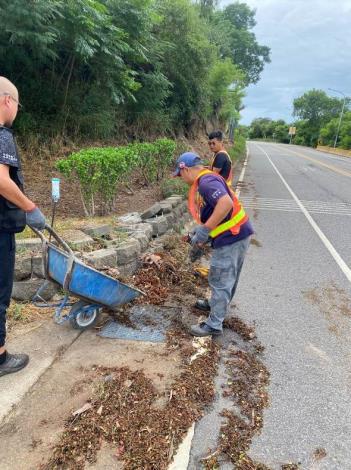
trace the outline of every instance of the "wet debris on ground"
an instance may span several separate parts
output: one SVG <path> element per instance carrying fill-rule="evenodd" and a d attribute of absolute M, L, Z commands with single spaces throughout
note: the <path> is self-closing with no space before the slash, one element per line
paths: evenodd
<path fill-rule="evenodd" d="M 230 323 L 230 328 L 240 334 L 245 341 L 250 342 L 247 350 L 243 350 L 231 345 L 227 352 L 226 368 L 228 375 L 228 382 L 223 388 L 223 395 L 231 400 L 233 405 L 232 409 L 224 409 L 221 415 L 225 419 L 220 430 L 218 448 L 203 460 L 203 469 L 208 470 L 216 470 L 220 468 L 220 462 L 229 461 L 234 464 L 236 470 L 272 470 L 267 465 L 253 460 L 248 454 L 254 436 L 259 434 L 263 427 L 263 411 L 269 405 L 268 388 L 270 375 L 268 370 L 258 356 L 263 352 L 264 348 L 257 339 L 253 328 L 247 325 L 239 319 L 235 318 Z M 281 470 L 300 470 L 299 464 L 293 463 L 281 464 Z"/>
<path fill-rule="evenodd" d="M 281 470 L 301 470 L 301 466 L 299 464 L 293 463 L 287 463 L 289 464 L 284 464 L 281 466 Z"/>
<path fill-rule="evenodd" d="M 262 247 L 262 244 L 256 239 L 255 238 L 251 238 L 251 245 L 253 245 L 257 247 Z"/>
<path fill-rule="evenodd" d="M 230 329 L 235 332 L 239 335 L 246 341 L 250 341 L 256 339 L 256 336 L 254 327 L 248 325 L 243 321 L 239 318 L 235 316 L 231 316 L 231 317 L 226 318 L 223 323 L 224 328 L 226 328 Z"/>
<path fill-rule="evenodd" d="M 327 456 L 327 453 L 325 449 L 323 448 L 316 448 L 313 455 L 315 459 L 316 460 L 321 460 Z"/>
<path fill-rule="evenodd" d="M 104 440 L 115 447 L 115 458 L 123 461 L 123 470 L 166 470 L 178 446 L 194 421 L 198 420 L 204 413 L 205 407 L 212 402 L 215 394 L 214 383 L 218 361 L 218 348 L 211 340 L 207 340 L 205 352 L 190 363 L 189 358 L 185 353 L 189 338 L 175 333 L 169 337 L 169 346 L 176 345 L 183 351 L 183 371 L 167 391 L 167 402 L 162 408 L 156 407 L 155 403 L 159 397 L 150 379 L 146 377 L 142 371 L 132 371 L 127 368 L 111 368 L 95 367 L 98 375 L 91 398 L 80 409 L 75 411 L 66 422 L 66 428 L 55 448 L 47 464 L 42 466 L 40 470 L 67 469 L 83 470 L 86 461 L 94 463 Z M 192 354 L 196 349 L 192 348 Z"/>
<path fill-rule="evenodd" d="M 65 431 L 55 446 L 51 457 L 41 470 L 68 469 L 83 470 L 86 462 L 94 463 L 103 441 L 114 445 L 116 459 L 123 461 L 123 470 L 167 470 L 178 447 L 191 425 L 202 417 L 215 396 L 214 380 L 216 375 L 219 358 L 219 346 L 209 339 L 192 340 L 179 319 L 174 320 L 166 334 L 166 355 L 176 352 L 182 358 L 182 372 L 167 391 L 167 396 L 159 396 L 152 382 L 142 371 L 132 371 L 127 368 L 109 368 L 95 367 L 95 385 L 90 399 L 67 420 Z M 224 421 L 220 431 L 218 447 L 212 454 L 203 460 L 203 468 L 212 470 L 219 469 L 219 459 L 231 461 L 237 470 L 270 470 L 266 465 L 252 461 L 248 454 L 252 438 L 261 431 L 263 424 L 263 410 L 268 404 L 268 394 L 269 372 L 257 356 L 263 352 L 263 347 L 257 340 L 253 326 L 246 325 L 239 317 L 231 317 L 225 320 L 224 326 L 238 334 L 249 345 L 245 351 L 232 346 L 227 352 L 226 366 L 229 378 L 222 394 L 233 401 L 233 409 L 223 411 Z M 164 241 L 165 250 L 146 254 L 141 258 L 142 266 L 135 275 L 125 281 L 147 294 L 134 302 L 155 305 L 180 304 L 190 310 L 190 302 L 197 296 L 201 295 L 206 281 L 195 277 L 192 264 L 187 260 L 188 246 L 177 235 Z M 119 321 L 128 323 L 128 311 L 122 308 L 117 315 Z M 289 467 L 287 463 L 281 470 L 293 470 L 300 467 Z"/>
<path fill-rule="evenodd" d="M 233 405 L 233 409 L 226 409 L 221 412 L 224 420 L 219 433 L 219 440 L 217 449 L 201 461 L 205 470 L 215 470 L 220 468 L 220 462 L 229 461 L 235 465 L 236 470 L 271 470 L 265 464 L 254 462 L 248 454 L 253 437 L 260 432 L 263 426 L 263 411 L 269 402 L 268 396 L 269 372 L 263 363 L 257 356 L 262 353 L 264 349 L 257 339 L 254 328 L 248 325 L 237 317 L 230 317 L 225 320 L 224 326 L 235 332 L 248 344 L 247 350 L 240 349 L 233 345 L 228 348 L 226 355 L 226 369 L 228 376 L 227 384 L 223 388 L 223 396 L 230 399 Z"/>
<path fill-rule="evenodd" d="M 347 292 L 344 289 L 338 288 L 335 282 L 331 281 L 328 284 L 319 286 L 314 288 L 302 291 L 305 299 L 310 303 L 318 308 L 321 314 L 325 317 L 328 322 L 328 328 L 330 332 L 338 336 L 349 334 L 349 320 L 351 317 L 351 299 Z"/>
<path fill-rule="evenodd" d="M 254 354 L 234 349 L 230 351 L 226 366 L 230 378 L 223 393 L 224 396 L 231 397 L 234 405 L 238 408 L 239 413 L 235 413 L 230 410 L 223 410 L 223 416 L 227 419 L 221 428 L 220 437 L 220 447 L 222 451 L 229 459 L 233 463 L 235 463 L 238 470 L 245 470 L 250 469 L 265 470 L 269 468 L 262 464 L 253 462 L 247 454 L 250 447 L 253 436 L 261 431 L 263 424 L 263 410 L 268 404 L 268 397 L 267 388 L 269 381 L 269 372 L 261 361 Z"/>
<path fill-rule="evenodd" d="M 142 265 L 135 275 L 126 281 L 132 285 L 143 291 L 146 295 L 138 299 L 136 303 L 149 303 L 155 305 L 162 305 L 167 300 L 171 298 L 177 299 L 183 297 L 184 293 L 196 295 L 199 291 L 199 286 L 203 285 L 203 281 L 195 276 L 192 264 L 188 261 L 188 252 L 189 246 L 178 236 L 170 236 L 163 242 L 167 250 L 154 253 L 146 253 L 141 259 Z"/>
<path fill-rule="evenodd" d="M 114 320 L 120 324 L 126 326 L 126 327 L 135 328 L 137 327 L 130 317 L 130 314 L 128 305 L 119 308 L 118 310 L 114 311 L 109 311 L 109 318 Z"/>

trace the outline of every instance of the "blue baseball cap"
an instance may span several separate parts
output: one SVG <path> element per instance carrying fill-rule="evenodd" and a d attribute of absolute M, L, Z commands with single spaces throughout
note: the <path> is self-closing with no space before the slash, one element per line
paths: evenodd
<path fill-rule="evenodd" d="M 203 164 L 203 162 L 197 153 L 187 152 L 179 156 L 178 161 L 177 159 L 176 169 L 174 173 L 173 172 L 173 177 L 180 176 L 180 170 L 187 167 L 191 167 Z"/>

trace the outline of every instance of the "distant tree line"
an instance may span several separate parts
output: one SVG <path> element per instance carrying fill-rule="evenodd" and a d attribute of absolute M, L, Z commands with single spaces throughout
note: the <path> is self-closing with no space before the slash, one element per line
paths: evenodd
<path fill-rule="evenodd" d="M 248 137 L 252 139 L 259 139 L 275 141 L 285 143 L 289 142 L 289 125 L 283 120 L 273 120 L 269 118 L 258 118 L 253 120 L 248 130 Z"/>
<path fill-rule="evenodd" d="M 248 131 L 248 137 L 254 139 L 259 138 L 267 140 L 274 140 L 285 143 L 291 141 L 288 134 L 290 125 L 296 127 L 296 134 L 293 139 L 293 143 L 308 146 L 315 146 L 318 144 L 330 146 L 334 146 L 338 128 L 343 103 L 343 99 L 334 98 L 329 96 L 322 90 L 312 89 L 293 101 L 294 109 L 293 114 L 299 119 L 289 124 L 282 120 L 275 121 L 267 118 L 258 118 L 252 121 Z M 344 112 L 339 131 L 337 141 L 337 146 L 346 149 L 351 149 L 351 99 L 346 99 Z"/>
<path fill-rule="evenodd" d="M 164 0 L 0 0 L 2 27 L 0 31 L 0 73 L 13 81 L 19 87 L 23 109 L 16 122 L 19 133 L 26 138 L 34 135 L 46 139 L 59 135 L 72 138 L 111 139 L 115 138 L 140 139 L 157 134 L 187 134 L 206 128 L 206 122 L 220 127 L 231 118 L 238 117 L 245 86 L 258 81 L 265 64 L 270 61 L 268 47 L 258 44 L 252 29 L 255 25 L 255 12 L 244 3 L 235 2 L 220 11 L 216 1 Z"/>

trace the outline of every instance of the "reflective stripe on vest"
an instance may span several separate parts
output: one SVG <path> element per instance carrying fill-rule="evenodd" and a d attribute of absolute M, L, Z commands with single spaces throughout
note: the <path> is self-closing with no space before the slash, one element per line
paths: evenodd
<path fill-rule="evenodd" d="M 188 204 L 189 211 L 197 223 L 201 224 L 200 212 L 200 208 L 196 200 L 196 195 L 198 191 L 199 179 L 206 174 L 211 174 L 220 178 L 221 178 L 226 185 L 231 195 L 233 202 L 232 215 L 231 219 L 219 225 L 209 233 L 213 239 L 226 231 L 230 230 L 234 236 L 240 232 L 240 228 L 248 219 L 248 218 L 241 204 L 233 191 L 222 177 L 214 172 L 204 168 L 199 174 L 192 185 L 189 191 Z"/>
<path fill-rule="evenodd" d="M 232 230 L 235 226 L 239 228 L 244 223 L 243 219 L 246 218 L 246 222 L 248 218 L 246 215 L 242 205 L 240 210 L 233 218 L 228 221 L 221 224 L 210 232 L 210 237 L 214 238 L 228 230 Z M 239 229 L 235 234 L 239 233 Z"/>

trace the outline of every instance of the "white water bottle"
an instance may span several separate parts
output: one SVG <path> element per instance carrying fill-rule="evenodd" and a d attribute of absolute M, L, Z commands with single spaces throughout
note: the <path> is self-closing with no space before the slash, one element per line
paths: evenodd
<path fill-rule="evenodd" d="M 52 200 L 56 203 L 59 201 L 60 197 L 60 179 L 58 178 L 52 178 Z"/>

